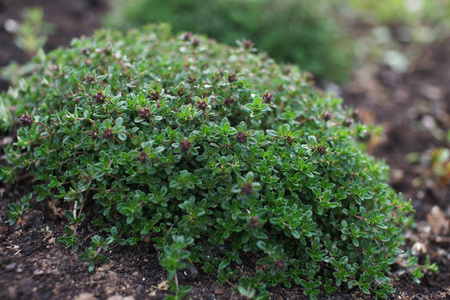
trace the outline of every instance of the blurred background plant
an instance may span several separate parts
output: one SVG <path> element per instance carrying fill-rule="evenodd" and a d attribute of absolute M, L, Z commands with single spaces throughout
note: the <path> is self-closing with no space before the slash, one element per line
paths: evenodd
<path fill-rule="evenodd" d="M 10 19 L 6 21 L 5 27 L 10 33 L 14 34 L 14 41 L 17 46 L 24 51 L 32 58 L 46 43 L 49 35 L 53 33 L 55 29 L 55 25 L 44 21 L 44 15 L 42 7 L 33 7 L 31 8 L 25 8 L 22 12 L 22 21 L 20 22 Z"/>
<path fill-rule="evenodd" d="M 272 57 L 280 62 L 297 64 L 304 70 L 313 73 L 317 78 L 342 84 L 347 82 L 351 77 L 353 67 L 372 61 L 383 64 L 400 73 L 407 71 L 411 61 L 417 57 L 418 46 L 445 37 L 450 27 L 450 1 L 438 0 L 385 0 L 377 1 L 355 0 L 278 0 L 139 0 L 135 1 L 113 0 L 111 13 L 104 18 L 104 25 L 122 29 L 139 26 L 151 22 L 171 22 L 174 31 L 189 31 L 206 34 L 219 41 L 234 45 L 236 40 L 250 39 L 257 48 L 267 52 Z M 359 28 L 354 23 L 361 23 L 361 32 L 354 32 Z"/>
<path fill-rule="evenodd" d="M 420 40 L 425 39 L 424 34 L 425 32 L 437 34 L 450 26 L 450 2 L 446 0 L 385 0 L 377 1 L 355 0 L 344 0 L 357 12 L 363 14 L 365 18 L 368 18 L 377 23 L 404 25 L 412 27 L 416 34 L 412 35 Z"/>
<path fill-rule="evenodd" d="M 21 13 L 22 17 L 22 21 L 18 21 L 11 19 L 7 19 L 4 24 L 4 29 L 13 35 L 16 46 L 25 52 L 31 60 L 39 52 L 43 53 L 42 49 L 46 43 L 49 35 L 53 33 L 55 29 L 55 25 L 44 21 L 44 13 L 42 7 L 33 7 L 31 8 L 24 8 Z M 34 70 L 35 66 L 32 60 L 22 65 L 12 60 L 7 66 L 0 68 L 0 77 L 9 82 L 12 87 L 18 86 L 20 78 Z M 12 120 L 10 107 L 16 104 L 10 102 L 5 97 L 1 97 L 0 106 L 0 131 L 10 127 Z"/>
<path fill-rule="evenodd" d="M 431 150 L 430 157 L 430 164 L 433 175 L 437 176 L 438 180 L 438 185 L 441 187 L 445 187 L 449 183 L 450 177 L 450 150 L 447 148 L 436 148 Z"/>
<path fill-rule="evenodd" d="M 405 155 L 405 161 L 410 164 L 414 175 L 411 183 L 413 188 L 420 191 L 417 197 L 433 197 L 436 202 L 444 207 L 448 205 L 448 189 L 450 185 L 450 108 L 448 104 L 448 89 L 433 78 L 419 82 L 416 88 L 404 91 L 409 95 L 400 100 L 395 93 L 401 90 L 400 84 L 405 84 L 405 80 L 413 80 L 413 75 L 419 72 L 428 73 L 432 69 L 438 69 L 438 65 L 432 66 L 417 65 L 417 61 L 427 56 L 436 55 L 445 60 L 445 42 L 450 36 L 450 0 L 384 0 L 376 1 L 354 0 L 345 0 L 347 5 L 342 8 L 341 15 L 345 15 L 364 23 L 361 30 L 353 33 L 356 38 L 355 58 L 364 63 L 358 72 L 365 78 L 374 78 L 379 77 L 388 88 L 386 89 L 389 101 L 405 101 L 402 105 L 408 111 L 404 114 L 409 121 L 407 129 L 430 136 L 425 150 L 421 150 Z M 442 51 L 424 52 L 429 44 L 444 44 Z M 372 101 L 381 106 L 379 98 L 373 97 Z M 404 78 L 400 79 L 399 74 L 405 74 Z"/>
<path fill-rule="evenodd" d="M 141 0 L 133 1 L 115 0 L 112 11 L 105 19 L 104 24 L 115 28 L 126 29 L 133 27 L 137 27 L 150 22 L 170 22 L 175 32 L 182 31 L 189 31 L 206 34 L 212 38 L 231 45 L 235 45 L 236 40 L 248 39 L 252 41 L 257 48 L 267 52 L 272 57 L 280 62 L 295 63 L 320 78 L 335 82 L 343 83 L 349 80 L 353 61 L 352 56 L 353 42 L 348 33 L 345 23 L 341 22 L 334 10 L 335 7 L 325 0 L 310 1 L 306 0 L 213 0 Z"/>
<path fill-rule="evenodd" d="M 358 36 L 355 54 L 359 61 L 369 62 L 373 60 L 380 62 L 389 67 L 395 72 L 402 73 L 407 71 L 412 61 L 416 60 L 422 45 L 441 40 L 448 36 L 450 25 L 450 1 L 444 0 L 383 0 L 377 1 L 355 0 L 334 0 L 335 3 L 343 3 L 339 7 L 343 11 L 342 15 L 346 18 L 365 22 L 365 28 L 370 28 L 370 32 Z"/>

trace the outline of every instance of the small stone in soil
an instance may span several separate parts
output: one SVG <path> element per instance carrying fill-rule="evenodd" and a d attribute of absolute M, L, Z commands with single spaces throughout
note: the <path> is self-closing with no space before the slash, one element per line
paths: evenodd
<path fill-rule="evenodd" d="M 6 293 L 6 299 L 16 299 L 17 297 L 17 292 L 15 287 L 10 286 L 10 287 L 7 288 Z"/>
<path fill-rule="evenodd" d="M 188 266 L 187 268 L 181 271 L 177 272 L 177 275 L 180 280 L 191 281 L 198 277 L 199 274 L 197 268 L 194 266 Z"/>
<path fill-rule="evenodd" d="M 5 266 L 5 269 L 8 271 L 13 271 L 15 268 L 17 264 L 18 263 L 14 262 L 12 263 L 11 263 Z"/>
<path fill-rule="evenodd" d="M 24 268 L 23 264 L 19 264 L 16 270 L 17 273 L 22 273 L 24 269 Z"/>
<path fill-rule="evenodd" d="M 80 294 L 73 299 L 76 300 L 96 300 L 99 298 L 96 298 L 93 294 L 85 292 L 84 292 Z"/>
<path fill-rule="evenodd" d="M 40 269 L 36 269 L 38 270 L 33 271 L 33 275 L 38 276 L 39 276 L 43 274 L 44 274 L 44 270 Z"/>

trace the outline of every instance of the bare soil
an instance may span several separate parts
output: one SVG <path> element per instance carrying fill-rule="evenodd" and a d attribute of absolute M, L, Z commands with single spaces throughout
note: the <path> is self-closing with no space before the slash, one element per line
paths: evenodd
<path fill-rule="evenodd" d="M 438 147 L 449 147 L 448 143 L 436 133 L 439 129 L 449 130 L 450 123 L 450 38 L 441 42 L 425 45 L 421 51 L 421 56 L 405 74 L 399 74 L 381 65 L 357 71 L 352 82 L 341 88 L 345 103 L 358 109 L 361 121 L 384 125 L 384 136 L 371 138 L 367 151 L 378 158 L 386 160 L 391 167 L 392 175 L 391 184 L 407 198 L 412 198 L 418 228 L 408 233 L 407 242 L 412 245 L 417 241 L 427 247 L 419 259 L 422 263 L 427 253 L 439 268 L 439 274 L 427 273 L 420 284 L 415 284 L 407 274 L 397 274 L 393 279 L 394 288 L 398 291 L 389 299 L 450 299 L 450 232 L 433 232 L 433 227 L 427 221 L 427 216 L 435 204 L 446 213 L 440 222 L 447 222 L 450 211 L 448 182 L 442 182 L 430 170 L 428 152 Z M 9 225 L 5 211 L 9 203 L 19 201 L 32 185 L 25 173 L 22 180 L 15 185 L 0 185 L 0 299 L 76 299 L 80 300 L 105 299 L 162 299 L 165 295 L 167 274 L 159 265 L 157 251 L 151 243 L 141 243 L 134 247 L 117 246 L 109 250 L 110 263 L 97 268 L 94 272 L 88 272 L 86 263 L 78 259 L 77 254 L 56 241 L 57 237 L 64 235 L 65 222 L 54 205 L 37 203 L 13 226 Z M 24 8 L 38 5 L 44 8 L 46 21 L 56 24 L 57 30 L 49 39 L 45 51 L 68 44 L 73 37 L 92 34 L 93 30 L 100 26 L 100 16 L 108 10 L 107 0 L 0 0 L 0 67 L 14 60 L 22 64 L 30 58 L 15 46 L 12 36 L 2 26 L 8 18 L 20 20 L 20 11 Z M 221 284 L 201 269 L 192 268 L 180 275 L 181 283 L 193 285 L 194 289 L 189 295 L 189 299 L 242 299 L 231 291 L 231 283 Z M 272 288 L 271 299 L 307 299 L 299 288 Z M 331 299 L 373 299 L 357 291 L 341 290 L 333 295 Z M 78 234 L 82 248 L 86 247 L 96 230 L 86 223 Z M 419 153 L 423 159 L 412 164 L 405 160 L 406 155 L 413 152 Z M 252 272 L 252 258 L 248 256 L 242 272 Z M 0 90 L 6 90 L 8 83 L 0 80 Z M 3 142 L 9 136 L 0 136 L 0 151 Z M 322 295 L 319 299 L 328 299 Z"/>

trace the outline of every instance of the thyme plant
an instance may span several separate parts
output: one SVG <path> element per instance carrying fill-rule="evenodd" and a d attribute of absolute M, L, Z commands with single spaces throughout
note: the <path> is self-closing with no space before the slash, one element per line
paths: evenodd
<path fill-rule="evenodd" d="M 341 100 L 314 89 L 306 76 L 295 67 L 281 66 L 263 54 L 254 55 L 251 41 L 243 41 L 236 47 L 224 46 L 203 37 L 186 33 L 173 38 L 167 25 L 152 26 L 126 33 L 99 31 L 94 37 L 74 40 L 69 49 L 62 48 L 36 58 L 39 69 L 18 87 L 2 97 L 19 103 L 16 110 L 17 142 L 7 148 L 3 159 L 8 166 L 0 170 L 2 180 L 16 181 L 18 167 L 25 169 L 35 178 L 34 192 L 17 204 L 11 204 L 9 213 L 12 223 L 32 201 L 64 200 L 67 235 L 58 240 L 78 250 L 77 229 L 87 221 L 98 227 L 98 234 L 80 257 L 89 261 L 89 270 L 108 259 L 102 253 L 112 245 L 152 241 L 160 249 L 162 265 L 168 272 L 178 299 L 190 289 L 179 285 L 176 272 L 192 264 L 216 275 L 221 282 L 237 282 L 238 289 L 268 299 L 268 287 L 280 284 L 285 286 L 300 285 L 312 300 L 322 291 L 328 295 L 343 285 L 382 297 L 393 291 L 389 276 L 390 267 L 396 260 L 402 231 L 399 225 L 407 221 L 406 214 L 412 207 L 386 185 L 388 170 L 387 166 L 360 151 L 354 139 L 365 136 L 368 128 L 353 120 L 353 112 L 342 109 Z M 248 256 L 255 257 L 257 268 L 252 277 L 241 276 L 238 266 Z"/>

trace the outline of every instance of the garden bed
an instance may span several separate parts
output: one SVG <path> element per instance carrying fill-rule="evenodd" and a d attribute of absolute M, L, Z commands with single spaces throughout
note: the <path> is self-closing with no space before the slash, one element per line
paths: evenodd
<path fill-rule="evenodd" d="M 385 135 L 373 140 L 368 150 L 375 156 L 386 160 L 391 167 L 393 186 L 407 198 L 412 198 L 416 213 L 417 229 L 410 233 L 407 241 L 411 246 L 415 242 L 424 243 L 426 249 L 419 261 L 424 262 L 427 253 L 440 269 L 439 274 L 427 273 L 420 284 L 415 284 L 407 274 L 401 275 L 392 280 L 397 293 L 390 296 L 394 299 L 445 299 L 450 297 L 450 253 L 450 233 L 433 235 L 429 228 L 426 218 L 433 206 L 438 205 L 444 212 L 449 210 L 447 185 L 440 185 L 429 169 L 426 160 L 420 160 L 413 164 L 406 162 L 405 158 L 408 153 L 418 153 L 423 156 L 429 151 L 438 147 L 449 147 L 448 142 L 431 135 L 439 127 L 448 129 L 450 125 L 450 87 L 447 82 L 450 77 L 450 40 L 424 46 L 420 57 L 405 74 L 400 74 L 382 66 L 359 70 L 352 82 L 341 89 L 346 105 L 352 105 L 358 109 L 362 121 L 384 125 Z M 107 299 L 115 295 L 140 299 L 151 298 L 162 299 L 167 288 L 167 274 L 159 265 L 157 252 L 151 243 L 141 243 L 136 247 L 115 247 L 108 252 L 111 263 L 99 267 L 93 272 L 87 272 L 87 265 L 71 250 L 56 241 L 57 237 L 64 235 L 64 221 L 56 202 L 52 205 L 36 204 L 12 228 L 6 223 L 7 217 L 4 213 L 8 204 L 19 200 L 28 190 L 31 184 L 30 178 L 24 173 L 17 185 L 0 185 L 0 299 Z M 42 5 L 47 21 L 56 24 L 58 29 L 49 39 L 46 50 L 69 44 L 71 38 L 83 35 L 90 35 L 100 24 L 100 17 L 107 9 L 106 0 L 64 1 L 18 1 L 0 0 L 0 24 L 4 23 L 7 18 L 19 18 L 21 9 L 25 6 Z M 182 283 L 193 285 L 192 299 L 239 299 L 239 295 L 233 294 L 229 284 L 222 285 L 214 278 L 200 270 L 193 269 L 180 279 Z M 23 63 L 29 59 L 27 55 L 15 46 L 11 35 L 2 28 L 0 32 L 0 65 L 4 66 L 13 60 Z M 272 299 L 304 299 L 300 288 L 295 287 L 291 289 L 271 288 Z M 96 232 L 87 223 L 78 233 L 81 248 L 86 247 Z M 334 294 L 333 299 L 371 299 L 371 297 L 358 292 L 353 293 L 343 290 Z M 252 258 L 248 257 L 242 271 L 252 270 Z M 11 136 L 0 136 L 0 149 L 9 140 Z M 6 89 L 7 82 L 0 82 L 0 88 Z M 417 178 L 427 176 L 422 180 Z"/>

